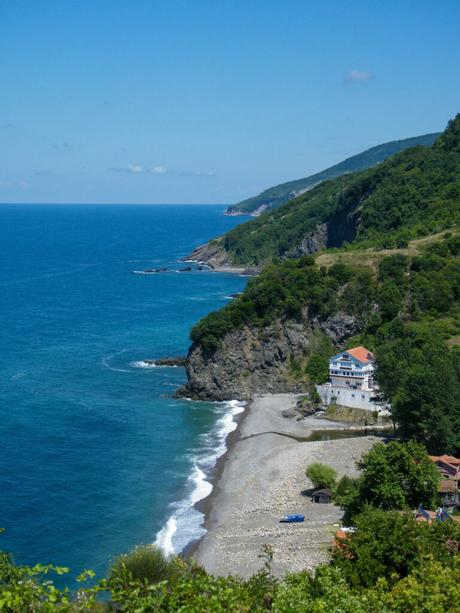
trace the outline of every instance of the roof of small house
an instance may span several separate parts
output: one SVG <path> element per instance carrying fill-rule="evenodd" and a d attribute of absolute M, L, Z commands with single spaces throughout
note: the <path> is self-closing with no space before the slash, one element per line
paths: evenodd
<path fill-rule="evenodd" d="M 361 362 L 366 363 L 373 361 L 374 357 L 372 353 L 366 348 L 362 346 L 351 348 L 352 349 L 347 349 L 346 352 Z"/>
<path fill-rule="evenodd" d="M 326 488 L 321 488 L 323 489 L 318 489 L 313 492 L 312 495 L 312 496 L 316 495 L 321 494 L 331 497 L 332 496 L 332 492 L 330 489 Z"/>
<path fill-rule="evenodd" d="M 451 456 L 444 454 L 445 455 L 437 456 L 430 456 L 430 458 L 433 462 L 440 461 L 445 462 L 453 466 L 460 466 L 460 459 L 457 458 L 453 456 Z"/>

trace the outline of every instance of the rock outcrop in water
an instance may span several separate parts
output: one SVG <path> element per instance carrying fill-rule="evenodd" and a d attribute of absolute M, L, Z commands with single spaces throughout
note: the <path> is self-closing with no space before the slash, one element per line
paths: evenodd
<path fill-rule="evenodd" d="M 359 328 L 357 321 L 354 317 L 341 313 L 322 321 L 309 319 L 306 312 L 301 323 L 293 320 L 276 320 L 269 326 L 264 328 L 247 326 L 235 329 L 224 337 L 218 349 L 208 354 L 199 343 L 192 345 L 187 356 L 186 367 L 188 382 L 177 394 L 181 396 L 217 401 L 235 399 L 248 399 L 259 393 L 303 392 L 306 388 L 306 380 L 293 372 L 293 363 L 305 363 L 308 354 L 315 348 L 319 337 L 324 334 L 336 345 L 340 346 L 346 338 L 356 333 Z"/>

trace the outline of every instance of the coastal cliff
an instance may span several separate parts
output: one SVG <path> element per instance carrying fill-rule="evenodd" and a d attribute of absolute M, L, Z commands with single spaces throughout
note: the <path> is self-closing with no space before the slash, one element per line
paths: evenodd
<path fill-rule="evenodd" d="M 315 353 L 320 345 L 326 342 L 333 346 L 341 346 L 345 339 L 358 331 L 359 326 L 356 318 L 344 313 L 339 313 L 323 320 L 309 319 L 307 309 L 305 309 L 301 320 L 277 319 L 266 327 L 246 326 L 235 329 L 224 336 L 218 348 L 210 353 L 199 342 L 192 345 L 187 356 L 186 367 L 188 382 L 178 393 L 183 396 L 216 401 L 235 399 L 251 399 L 256 393 L 304 392 L 308 384 L 308 378 L 303 371 L 309 356 Z"/>
<path fill-rule="evenodd" d="M 186 261 L 201 263 L 204 263 L 212 268 L 219 268 L 231 265 L 229 254 L 224 251 L 222 238 L 217 238 L 203 245 L 198 246 L 191 254 L 182 259 Z"/>
<path fill-rule="evenodd" d="M 396 395 L 392 374 L 402 358 L 394 353 L 395 339 L 427 338 L 432 335 L 451 346 L 458 346 L 458 289 L 460 281 L 459 219 L 460 119 L 458 114 L 432 148 L 421 147 L 407 150 L 381 163 L 377 168 L 325 182 L 303 196 L 234 229 L 223 237 L 194 252 L 195 258 L 215 266 L 255 265 L 261 269 L 260 274 L 249 282 L 244 292 L 218 311 L 210 313 L 196 324 L 190 334 L 192 342 L 186 361 L 188 381 L 180 394 L 208 400 L 247 399 L 259 393 L 305 391 L 327 375 L 327 359 L 346 342 L 364 344 L 381 356 L 388 354 L 388 378 L 379 373 L 387 399 Z"/>

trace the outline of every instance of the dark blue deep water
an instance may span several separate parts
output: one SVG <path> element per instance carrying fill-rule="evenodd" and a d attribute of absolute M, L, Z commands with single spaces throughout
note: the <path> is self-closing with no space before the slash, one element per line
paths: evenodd
<path fill-rule="evenodd" d="M 222 216 L 223 206 L 92 206 L 0 205 L 0 525 L 8 530 L 0 539 L 0 548 L 12 551 L 18 563 L 46 562 L 70 566 L 73 574 L 90 567 L 103 576 L 110 559 L 140 543 L 156 542 L 176 552 L 200 532 L 201 517 L 191 505 L 211 489 L 205 478 L 223 447 L 225 434 L 232 428 L 232 414 L 240 409 L 233 403 L 211 404 L 172 399 L 173 391 L 186 380 L 183 368 L 140 368 L 143 359 L 186 353 L 190 327 L 206 313 L 220 307 L 245 286 L 245 279 L 234 275 L 203 272 L 138 275 L 132 271 L 166 266 L 174 270 L 185 265 L 176 262 L 194 247 L 235 226 L 239 220 Z"/>

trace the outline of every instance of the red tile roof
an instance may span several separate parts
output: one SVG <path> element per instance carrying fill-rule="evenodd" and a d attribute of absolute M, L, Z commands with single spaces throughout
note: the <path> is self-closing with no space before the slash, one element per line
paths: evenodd
<path fill-rule="evenodd" d="M 374 357 L 372 353 L 364 347 L 360 346 L 351 349 L 347 349 L 346 352 L 361 362 L 366 363 L 373 361 Z"/>
<path fill-rule="evenodd" d="M 451 465 L 452 466 L 460 466 L 460 459 L 457 458 L 453 456 L 451 456 L 444 454 L 445 455 L 437 456 L 430 456 L 430 457 L 433 462 L 440 461 L 445 462 Z"/>

